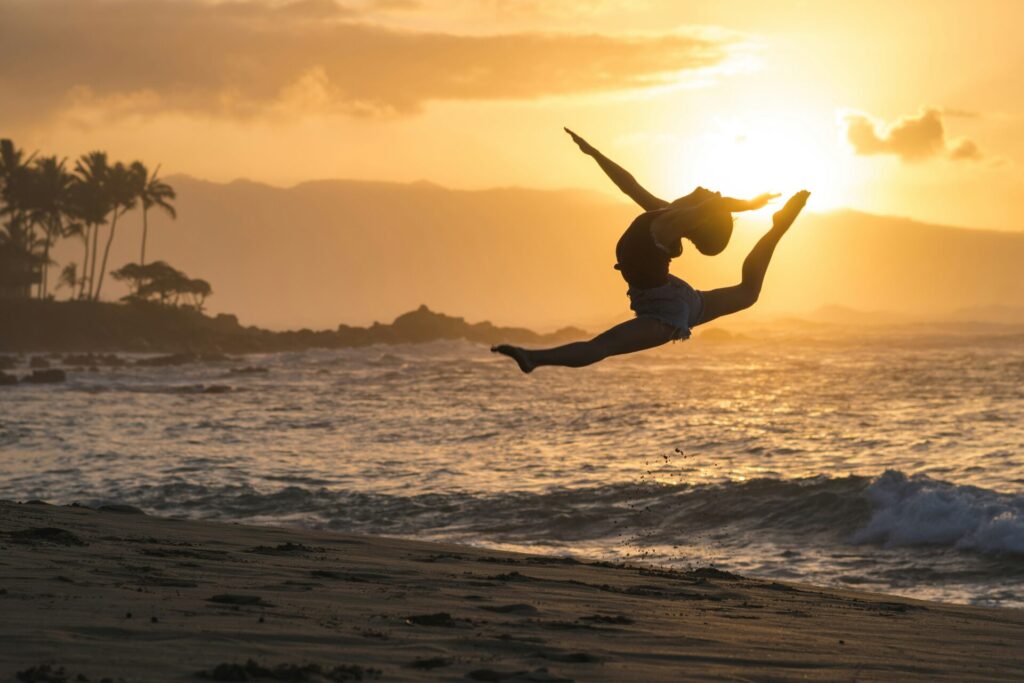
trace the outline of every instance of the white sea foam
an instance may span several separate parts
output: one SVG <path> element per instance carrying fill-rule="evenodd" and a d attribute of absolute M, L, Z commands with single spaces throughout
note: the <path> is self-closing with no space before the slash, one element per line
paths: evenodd
<path fill-rule="evenodd" d="M 934 480 L 924 476 L 908 476 L 902 472 L 890 470 L 878 477 L 863 493 L 876 508 L 869 522 L 851 536 L 854 543 L 879 543 L 892 547 L 930 545 L 950 546 L 956 549 L 993 554 L 1011 553 L 1024 554 L 1024 496 L 998 493 L 978 487 L 958 485 Z"/>

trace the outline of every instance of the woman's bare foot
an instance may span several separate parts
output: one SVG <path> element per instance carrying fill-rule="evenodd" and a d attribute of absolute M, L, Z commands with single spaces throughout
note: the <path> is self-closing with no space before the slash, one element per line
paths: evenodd
<path fill-rule="evenodd" d="M 532 362 L 528 359 L 526 351 L 521 348 L 509 345 L 498 345 L 491 347 L 491 351 L 495 353 L 499 353 L 510 357 L 516 361 L 522 372 L 527 373 L 532 372 L 535 367 Z"/>
<path fill-rule="evenodd" d="M 783 207 L 773 215 L 773 228 L 784 232 L 790 227 L 805 205 L 810 194 L 807 190 L 802 190 L 791 197 Z"/>

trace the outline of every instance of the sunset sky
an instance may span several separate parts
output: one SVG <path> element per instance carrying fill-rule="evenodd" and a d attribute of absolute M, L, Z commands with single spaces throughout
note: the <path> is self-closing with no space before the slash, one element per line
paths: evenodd
<path fill-rule="evenodd" d="M 1024 5 L 1013 2 L 815 2 L 603 0 L 584 2 L 375 0 L 270 2 L 206 2 L 202 0 L 0 0 L 0 132 L 29 150 L 73 156 L 99 147 L 115 157 L 162 164 L 164 174 L 182 173 L 217 181 L 245 178 L 280 185 L 321 178 L 427 181 L 450 187 L 576 187 L 608 191 L 610 186 L 560 131 L 567 124 L 628 168 L 655 192 L 674 197 L 700 184 L 735 195 L 806 188 L 814 191 L 812 210 L 847 207 L 945 224 L 1013 230 L 1024 229 L 1024 90 L 1019 83 L 1024 47 L 1019 35 Z"/>

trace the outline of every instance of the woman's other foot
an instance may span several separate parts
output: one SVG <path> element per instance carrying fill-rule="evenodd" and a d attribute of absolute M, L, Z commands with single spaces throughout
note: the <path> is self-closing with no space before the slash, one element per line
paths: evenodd
<path fill-rule="evenodd" d="M 525 373 L 531 373 L 535 366 L 530 361 L 525 350 L 521 348 L 509 345 L 499 345 L 491 347 L 491 351 L 495 353 L 499 353 L 507 356 L 516 361 L 521 371 Z"/>
<path fill-rule="evenodd" d="M 790 227 L 805 205 L 810 194 L 807 190 L 802 190 L 791 197 L 783 207 L 773 215 L 773 228 L 783 231 L 785 231 Z"/>

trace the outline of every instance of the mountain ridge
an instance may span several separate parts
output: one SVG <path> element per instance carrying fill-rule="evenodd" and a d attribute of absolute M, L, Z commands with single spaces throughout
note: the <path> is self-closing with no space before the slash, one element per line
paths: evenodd
<path fill-rule="evenodd" d="M 428 182 L 410 183 L 358 180 L 310 180 L 285 189 L 245 179 L 225 184 L 177 174 L 168 178 L 178 191 L 178 222 L 151 211 L 148 253 L 214 285 L 211 311 L 232 313 L 271 329 L 332 326 L 340 319 L 357 325 L 392 317 L 427 300 L 441 310 L 457 310 L 470 318 L 543 330 L 572 325 L 592 330 L 631 317 L 621 276 L 613 270 L 615 241 L 639 210 L 622 197 L 585 190 L 538 190 L 518 187 L 454 191 Z M 806 314 L 826 305 L 927 317 L 946 317 L 963 308 L 980 309 L 1024 305 L 1024 283 L 1016 264 L 1024 261 L 1024 233 L 944 226 L 844 209 L 803 215 L 777 250 L 760 302 L 753 311 L 728 320 L 733 323 L 765 315 Z M 744 255 L 770 224 L 770 210 L 738 215 L 732 244 L 721 256 L 705 257 L 688 247 L 672 270 L 702 290 L 736 283 Z M 111 259 L 114 268 L 137 259 L 140 217 L 129 213 L 120 223 Z M 79 244 L 64 244 L 56 260 L 79 259 Z M 124 294 L 112 287 L 110 297 Z"/>

